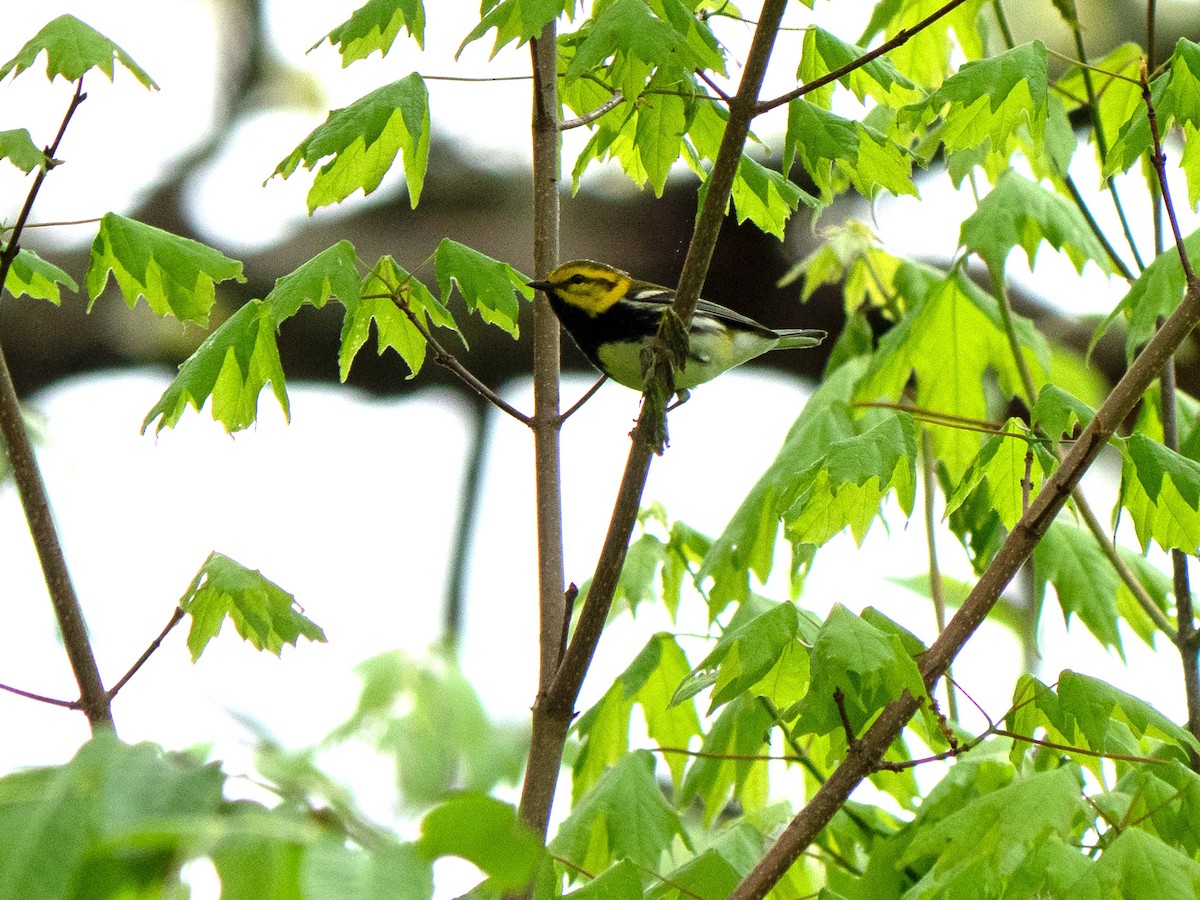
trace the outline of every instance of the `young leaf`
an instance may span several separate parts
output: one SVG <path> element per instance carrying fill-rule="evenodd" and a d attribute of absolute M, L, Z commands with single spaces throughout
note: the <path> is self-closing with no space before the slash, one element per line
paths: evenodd
<path fill-rule="evenodd" d="M 1139 108 L 1145 113 L 1138 77 L 1139 66 L 1144 57 L 1144 49 L 1136 43 L 1128 42 L 1119 45 L 1101 59 L 1090 60 L 1086 70 L 1079 66 L 1072 66 L 1056 84 L 1056 94 L 1062 98 L 1066 113 L 1088 105 L 1088 92 L 1085 78 L 1091 82 L 1092 91 L 1097 101 L 1093 114 L 1106 146 L 1111 148 L 1116 140 L 1120 129 L 1136 115 Z"/>
<path fill-rule="evenodd" d="M 895 284 L 912 309 L 881 341 L 868 372 L 856 393 L 862 399 L 899 398 L 913 375 L 917 378 L 914 405 L 920 408 L 976 420 L 987 420 L 988 410 L 983 387 L 987 368 L 996 372 L 1004 397 L 1024 396 L 1024 391 L 1005 331 L 997 302 L 959 273 L 945 275 L 908 262 L 898 271 Z M 975 432 L 953 428 L 933 429 L 938 459 L 945 465 L 953 483 L 957 483 L 980 449 L 980 436 Z M 1027 318 L 1013 316 L 1018 339 L 1036 385 L 1044 381 L 1049 357 L 1046 343 Z"/>
<path fill-rule="evenodd" d="M 421 836 L 416 844 L 418 850 L 430 861 L 443 856 L 457 856 L 468 860 L 487 873 L 489 887 L 500 892 L 521 891 L 531 883 L 542 855 L 542 846 L 536 835 L 522 822 L 512 806 L 485 795 L 468 792 L 456 795 L 426 815 L 421 824 Z"/>
<path fill-rule="evenodd" d="M 59 75 L 69 81 L 76 81 L 92 68 L 99 68 L 112 82 L 114 75 L 114 62 L 118 62 L 144 86 L 150 89 L 159 89 L 153 79 L 118 46 L 83 22 L 71 15 L 62 15 L 48 23 L 22 47 L 18 54 L 0 67 L 0 79 L 12 72 L 16 76 L 32 66 L 39 54 L 45 50 L 47 58 L 47 77 L 52 80 Z"/>
<path fill-rule="evenodd" d="M 1120 504 L 1130 512 L 1138 538 L 1145 550 L 1152 539 L 1165 549 L 1179 549 L 1191 556 L 1200 546 L 1200 464 L 1171 450 L 1139 433 L 1134 433 L 1121 445 L 1123 458 Z"/>
<path fill-rule="evenodd" d="M 363 281 L 363 289 L 351 299 L 343 301 L 345 310 L 339 354 L 340 376 L 343 382 L 348 377 L 353 360 L 369 337 L 371 323 L 375 322 L 379 356 L 390 348 L 398 353 L 410 369 L 409 378 L 415 377 L 422 367 L 426 352 L 426 338 L 400 307 L 402 302 L 424 326 L 428 324 L 427 310 L 442 310 L 441 305 L 423 284 L 386 255 L 379 260 L 372 272 Z"/>
<path fill-rule="evenodd" d="M 527 285 L 527 279 L 508 264 L 494 259 L 460 243 L 444 237 L 434 254 L 443 308 L 449 300 L 453 286 L 457 286 L 470 311 L 478 312 L 483 320 L 506 331 L 516 339 L 519 335 L 518 325 L 519 299 L 531 299 L 534 293 Z"/>
<path fill-rule="evenodd" d="M 47 300 L 57 306 L 61 301 L 59 285 L 65 286 L 73 292 L 78 291 L 78 286 L 69 274 L 53 264 L 43 259 L 31 250 L 23 248 L 18 251 L 8 272 L 4 286 L 15 299 L 25 294 L 36 299 Z"/>
<path fill-rule="evenodd" d="M 300 612 L 293 596 L 254 570 L 248 569 L 224 555 L 215 552 L 210 555 L 180 601 L 180 608 L 193 617 L 187 643 L 195 662 L 209 643 L 219 633 L 226 618 L 232 621 L 239 634 L 259 650 L 267 650 L 279 656 L 284 644 L 295 645 L 300 637 L 322 642 L 326 641 L 323 630 Z"/>
<path fill-rule="evenodd" d="M 1059 441 L 1065 436 L 1070 437 L 1074 436 L 1076 427 L 1086 427 L 1094 416 L 1094 410 L 1083 402 L 1055 384 L 1047 384 L 1039 392 L 1038 398 L 1030 414 L 1030 419 L 1036 426 L 1041 428 L 1057 448 Z"/>
<path fill-rule="evenodd" d="M 1027 128 L 1036 148 L 1041 146 L 1046 125 L 1048 87 L 1046 47 L 1041 41 L 1033 41 L 991 58 L 964 63 L 960 69 L 925 99 L 900 110 L 900 122 L 910 127 L 918 127 L 939 116 L 944 120 L 937 133 L 937 138 L 950 156 L 978 149 L 989 141 L 991 151 L 1005 158 L 1015 149 L 1017 129 Z"/>
<path fill-rule="evenodd" d="M 209 336 L 181 366 L 179 373 L 142 422 L 143 434 L 157 418 L 156 433 L 166 427 L 175 427 L 189 405 L 198 412 L 208 398 L 212 396 L 212 416 L 230 433 L 246 428 L 256 420 L 258 396 L 269 381 L 286 417 L 291 417 L 271 307 L 263 300 L 252 300 L 236 312 Z"/>
<path fill-rule="evenodd" d="M 783 171 L 788 172 L 797 153 L 804 168 L 821 190 L 822 204 L 829 204 L 840 190 L 842 181 L 848 181 L 865 199 L 873 200 L 884 189 L 897 196 L 904 194 L 917 195 L 917 190 L 911 179 L 912 161 L 908 153 L 883 134 L 859 122 L 838 116 L 805 99 L 797 99 L 790 103 L 783 155 Z"/>
<path fill-rule="evenodd" d="M 1100 752 L 1143 754 L 1154 749 L 1161 741 L 1184 750 L 1200 751 L 1200 742 L 1186 729 L 1176 724 L 1148 703 L 1095 678 L 1066 670 L 1059 675 L 1057 693 L 1063 709 L 1075 720 L 1087 748 Z M 1184 762 L 1185 757 L 1180 753 L 1177 758 Z"/>
<path fill-rule="evenodd" d="M 1034 550 L 1033 569 L 1035 576 L 1035 600 L 1039 605 L 1044 602 L 1046 585 L 1053 584 L 1064 618 L 1068 624 L 1073 613 L 1078 614 L 1081 621 L 1103 646 L 1114 648 L 1124 658 L 1118 622 L 1117 596 L 1122 586 L 1119 577 L 1090 532 L 1056 520 Z"/>
<path fill-rule="evenodd" d="M 1020 418 L 1010 418 L 1003 427 L 1002 434 L 994 435 L 988 439 L 947 501 L 945 515 L 951 515 L 977 490 L 984 492 L 986 505 L 996 510 L 1004 527 L 1011 529 L 1023 514 L 1026 500 L 1032 501 L 1038 494 L 1042 481 L 1042 467 L 1027 459 L 1034 448 L 1028 428 Z M 1027 467 L 1029 486 L 1025 487 Z"/>
<path fill-rule="evenodd" d="M 309 213 L 320 207 L 340 202 L 360 188 L 366 196 L 374 191 L 391 168 L 397 153 L 401 153 L 411 204 L 414 209 L 419 201 L 428 164 L 430 125 L 428 92 L 421 75 L 415 73 L 371 92 L 348 107 L 332 111 L 323 124 L 314 129 L 287 158 L 280 162 L 273 173 L 286 179 L 301 165 L 311 171 L 326 158 L 331 157 L 317 172 L 307 198 Z"/>
<path fill-rule="evenodd" d="M 847 88 L 863 103 L 869 97 L 881 103 L 892 107 L 921 99 L 921 90 L 885 56 L 871 61 L 839 79 L 838 83 Z M 797 80 L 806 85 L 863 57 L 867 51 L 861 47 L 842 40 L 827 30 L 815 25 L 806 29 Z M 804 95 L 808 101 L 828 111 L 835 86 L 830 84 Z"/>
<path fill-rule="evenodd" d="M 881 630 L 838 604 L 833 609 L 819 633 L 812 651 L 812 683 L 799 707 L 795 733 L 832 735 L 836 746 L 844 746 L 843 722 L 833 696 L 840 690 L 846 715 L 856 734 L 862 731 L 880 709 L 907 689 L 915 698 L 925 696 L 924 685 L 913 657 L 906 651 L 898 634 Z"/>
<path fill-rule="evenodd" d="M 594 18 L 585 23 L 576 37 L 577 45 L 563 78 L 569 84 L 609 60 L 605 81 L 620 90 L 629 101 L 640 97 L 647 87 L 648 74 L 656 68 L 672 84 L 692 84 L 692 71 L 706 67 L 691 49 L 685 36 L 677 31 L 671 23 L 656 16 L 645 0 L 613 0 L 595 11 Z"/>
<path fill-rule="evenodd" d="M 748 615 L 741 615 L 745 609 L 749 613 L 748 604 L 742 604 L 714 648 L 696 667 L 697 672 L 718 671 L 708 715 L 755 684 L 778 663 L 779 659 L 796 640 L 799 629 L 799 618 L 796 606 L 789 602 L 771 604 L 763 611 L 755 610 Z"/>
<path fill-rule="evenodd" d="M 1097 860 L 1061 896 L 1066 900 L 1085 900 L 1092 897 L 1121 897 L 1136 898 L 1200 896 L 1200 864 L 1156 835 L 1142 828 L 1129 828 L 1120 830 Z"/>
<path fill-rule="evenodd" d="M 402 27 L 413 37 L 419 47 L 423 49 L 425 18 L 423 0 L 370 0 L 354 12 L 349 19 L 334 29 L 310 48 L 310 52 L 327 40 L 336 48 L 342 58 L 342 66 L 346 67 L 356 61 L 365 59 L 378 50 L 383 57 L 387 55 Z"/>
<path fill-rule="evenodd" d="M 132 309 L 143 296 L 153 311 L 161 317 L 171 315 L 182 321 L 206 325 L 215 296 L 213 283 L 233 279 L 245 281 L 242 264 L 203 244 L 110 212 L 103 217 L 92 247 L 85 282 L 89 296 L 89 311 L 106 286 L 111 272 L 128 306 Z"/>
<path fill-rule="evenodd" d="M 319 253 L 290 273 L 277 279 L 273 288 L 264 300 L 276 329 L 289 318 L 295 315 L 303 305 L 308 304 L 320 309 L 333 297 L 346 306 L 357 300 L 360 294 L 360 283 L 357 258 L 354 246 L 348 240 L 342 240 Z"/>
<path fill-rule="evenodd" d="M 1089 354 L 1119 315 L 1128 317 L 1128 329 L 1126 337 L 1126 359 L 1131 362 L 1136 353 L 1154 335 L 1159 317 L 1168 317 L 1181 302 L 1185 287 L 1185 278 L 1179 254 L 1175 246 L 1170 246 L 1147 266 L 1114 309 L 1097 328 L 1090 343 Z M 1183 246 L 1193 266 L 1200 265 L 1200 229 L 1184 238 Z"/>
<path fill-rule="evenodd" d="M 689 663 L 673 636 L 663 633 L 653 636 L 627 669 L 621 674 L 599 702 L 580 717 L 575 727 L 583 742 L 573 770 L 572 791 L 576 801 L 596 783 L 604 771 L 628 752 L 630 715 L 635 704 L 642 707 L 649 737 L 664 747 L 687 748 L 692 737 L 700 733 L 700 725 L 694 704 L 673 702 L 672 694 L 689 672 Z M 678 786 L 688 757 L 678 753 L 668 753 L 664 757 Z"/>
<path fill-rule="evenodd" d="M 456 60 L 467 45 L 480 38 L 493 28 L 497 31 L 496 40 L 489 58 L 493 58 L 505 45 L 518 40 L 518 46 L 539 35 L 545 26 L 565 12 L 571 17 L 578 0 L 486 0 L 481 9 L 481 20 L 464 39 L 456 51 Z"/>
<path fill-rule="evenodd" d="M 740 801 L 747 810 L 760 808 L 766 800 L 767 778 L 767 761 L 764 754 L 769 753 L 770 728 L 776 723 L 766 705 L 743 694 L 727 704 L 704 737 L 701 749 L 704 755 L 696 757 L 689 766 L 677 799 L 677 805 L 682 809 L 699 799 L 704 809 L 703 821 L 707 825 L 722 812 L 731 796 Z"/>
<path fill-rule="evenodd" d="M 973 213 L 961 224 L 960 245 L 968 252 L 975 252 L 982 258 L 991 273 L 1002 280 L 1010 250 L 1019 246 L 1025 250 L 1030 266 L 1034 264 L 1038 247 L 1043 240 L 1056 250 L 1065 252 L 1077 271 L 1081 273 L 1086 262 L 1091 261 L 1107 274 L 1113 271 L 1108 256 L 1077 208 L 1065 199 L 1010 170 L 1001 175 Z"/>
<path fill-rule="evenodd" d="M 679 817 L 666 800 L 654 777 L 655 759 L 648 751 L 636 751 L 627 754 L 605 771 L 592 789 L 575 803 L 550 845 L 551 852 L 588 872 L 602 871 L 616 860 L 627 859 L 643 867 L 656 868 L 662 854 L 677 837 L 690 847 L 690 841 Z"/>
<path fill-rule="evenodd" d="M 731 193 L 731 199 L 739 224 L 749 219 L 761 230 L 778 238 L 782 241 L 787 220 L 803 201 L 809 208 L 819 208 L 820 201 L 796 185 L 779 172 L 769 169 L 744 154 L 740 160 Z M 707 181 L 701 187 L 701 194 L 698 207 L 703 205 L 703 197 L 707 187 Z"/>
<path fill-rule="evenodd" d="M 7 158 L 15 167 L 28 174 L 34 169 L 46 167 L 48 163 L 47 155 L 34 144 L 30 135 L 26 129 L 0 130 L 0 158 Z"/>
<path fill-rule="evenodd" d="M 987 0 L 969 0 L 925 27 L 915 27 L 943 5 L 935 0 L 919 0 L 915 2 L 898 2 L 890 0 L 876 4 L 869 22 L 856 44 L 869 47 L 879 33 L 889 39 L 904 31 L 913 30 L 911 38 L 887 56 L 894 65 L 919 84 L 937 84 L 943 79 L 950 64 L 952 50 L 964 53 L 968 59 L 978 59 L 983 53 L 983 32 L 979 26 L 978 17 Z M 955 32 L 955 41 L 950 38 L 950 30 Z"/>

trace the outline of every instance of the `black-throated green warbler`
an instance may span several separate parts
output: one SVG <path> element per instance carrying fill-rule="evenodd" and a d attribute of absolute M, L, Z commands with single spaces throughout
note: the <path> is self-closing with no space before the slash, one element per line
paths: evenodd
<path fill-rule="evenodd" d="M 624 271 L 591 260 L 576 260 L 559 265 L 542 281 L 532 281 L 528 285 L 544 292 L 561 323 L 590 362 L 615 382 L 640 391 L 643 387 L 642 351 L 654 341 L 663 313 L 676 297 L 673 289 L 634 279 Z M 682 393 L 770 350 L 817 347 L 826 335 L 825 331 L 804 329 L 772 329 L 723 306 L 701 299 L 697 304 L 689 332 L 689 354 L 683 370 L 675 373 L 675 390 Z"/>

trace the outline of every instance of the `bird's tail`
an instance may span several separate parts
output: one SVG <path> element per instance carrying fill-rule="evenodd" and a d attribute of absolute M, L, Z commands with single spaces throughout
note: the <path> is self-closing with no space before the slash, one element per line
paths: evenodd
<path fill-rule="evenodd" d="M 815 347 L 822 343 L 827 334 L 825 331 L 812 329 L 779 329 L 776 333 L 780 336 L 780 342 L 775 349 L 798 349 Z"/>

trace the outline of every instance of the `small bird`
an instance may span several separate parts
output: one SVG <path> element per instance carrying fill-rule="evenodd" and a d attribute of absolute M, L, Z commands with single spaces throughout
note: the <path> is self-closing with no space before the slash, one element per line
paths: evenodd
<path fill-rule="evenodd" d="M 542 281 L 528 282 L 529 286 L 544 292 L 559 320 L 589 361 L 612 380 L 639 391 L 643 390 L 642 351 L 653 343 L 663 313 L 676 297 L 674 289 L 634 279 L 629 274 L 614 267 L 590 260 L 573 260 L 557 267 Z M 688 390 L 770 350 L 817 347 L 827 335 L 825 331 L 805 329 L 771 329 L 722 305 L 699 299 L 689 330 L 689 354 L 683 370 L 675 372 L 675 390 L 685 399 Z"/>

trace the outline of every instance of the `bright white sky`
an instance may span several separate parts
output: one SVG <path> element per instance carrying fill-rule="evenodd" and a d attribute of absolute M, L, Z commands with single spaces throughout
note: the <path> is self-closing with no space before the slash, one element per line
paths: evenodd
<path fill-rule="evenodd" d="M 216 740 L 219 753 L 236 761 L 247 736 L 229 712 L 255 717 L 292 747 L 316 740 L 349 714 L 357 693 L 354 663 L 395 646 L 418 653 L 439 635 L 446 558 L 455 524 L 462 461 L 473 424 L 460 397 L 441 391 L 416 392 L 402 400 L 372 401 L 347 389 L 291 385 L 293 422 L 287 427 L 269 395 L 262 397 L 260 425 L 231 439 L 205 415 L 188 415 L 178 429 L 155 438 L 138 436 L 140 422 L 167 383 L 161 373 L 127 373 L 69 381 L 33 399 L 47 423 L 41 453 L 71 564 L 94 634 L 105 679 L 112 683 L 161 629 L 192 576 L 212 549 L 222 551 L 285 586 L 328 633 L 330 644 L 286 650 L 282 663 L 225 634 L 193 668 L 178 629 L 116 702 L 122 737 L 178 747 Z M 60 155 L 69 161 L 48 180 L 35 220 L 75 219 L 129 208 L 153 175 L 204 135 L 213 111 L 213 54 L 219 22 L 210 4 L 196 0 L 125 0 L 103 4 L 56 2 L 11 5 L 0 33 L 0 59 L 7 59 L 46 21 L 63 11 L 75 12 L 125 48 L 163 87 L 152 95 L 120 71 L 114 87 L 96 77 Z M 431 2 L 426 55 L 411 50 L 342 70 L 330 47 L 302 53 L 358 4 L 331 0 L 272 4 L 273 39 L 291 78 L 311 78 L 318 99 L 310 109 L 272 107 L 231 137 L 224 157 L 196 179 L 194 215 L 232 252 L 282 238 L 304 221 L 305 176 L 260 183 L 326 112 L 416 68 L 426 74 L 460 73 L 449 57 L 477 14 L 478 0 Z M 495 715 L 521 719 L 532 700 L 536 673 L 531 442 L 524 429 L 501 417 L 489 461 L 471 579 L 465 667 Z M 698 391 L 671 419 L 673 447 L 654 467 L 646 499 L 663 501 L 669 513 L 715 536 L 774 454 L 807 392 L 797 381 L 756 373 L 728 375 Z M 580 582 L 590 575 L 627 448 L 637 395 L 608 385 L 563 433 L 568 577 Z M 13 491 L 0 487 L 0 595 L 7 600 L 8 627 L 0 631 L 0 681 L 63 698 L 74 693 Z M 822 614 L 834 603 L 876 606 L 930 640 L 933 614 L 925 603 L 880 579 L 920 574 L 926 561 L 923 527 L 896 514 L 888 530 L 877 523 L 861 551 L 842 538 L 820 553 L 804 602 Z M 1169 645 L 1156 655 L 1128 637 L 1131 677 L 1078 626 L 1067 635 L 1053 609 L 1044 615 L 1045 672 L 1052 677 L 1065 665 L 1116 681 L 1182 720 L 1178 665 Z M 430 84 L 435 127 L 508 164 L 519 164 L 526 151 L 501 128 L 515 108 L 525 115 L 528 89 L 522 82 L 489 85 L 486 104 L 475 101 L 477 85 Z M 67 759 L 85 734 L 80 717 L 0 694 L 0 714 L 11 734 L 39 737 L 0 743 L 0 769 Z M 985 627 L 957 669 L 958 680 L 994 715 L 1004 711 L 1020 664 L 1015 643 L 998 627 Z M 897 250 L 951 257 L 958 233 L 946 211 L 901 200 L 878 203 L 876 224 Z M 30 73 L 1 84 L 0 128 L 29 127 L 40 144 L 57 127 L 69 90 Z M 623 620 L 602 647 L 582 703 L 596 698 L 662 621 L 649 614 L 635 625 Z M 463 53 L 469 73 L 525 74 L 528 54 L 504 51 L 486 68 L 487 38 Z M 9 218 L 27 187 L 10 166 L 0 166 L 0 215 Z M 952 538 L 942 535 L 943 566 L 951 575 L 969 576 Z M 1093 294 L 1083 308 L 1107 308 L 1101 278 L 1077 293 Z M 390 816 L 389 798 L 374 796 L 366 805 L 380 819 Z M 693 605 L 684 627 L 703 632 L 703 611 Z M 507 386 L 518 405 L 529 406 L 527 385 Z M 87 227 L 60 236 L 64 240 L 91 240 Z M 791 72 L 779 72 L 772 87 L 790 88 Z M 570 382 L 563 390 L 568 399 L 588 385 Z M 362 772 L 367 763 L 356 757 L 345 770 Z"/>

